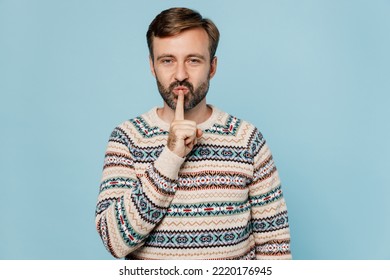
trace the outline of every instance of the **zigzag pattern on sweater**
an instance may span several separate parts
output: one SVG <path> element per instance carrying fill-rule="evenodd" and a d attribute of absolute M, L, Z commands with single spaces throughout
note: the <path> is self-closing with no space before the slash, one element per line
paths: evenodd
<path fill-rule="evenodd" d="M 168 221 L 166 221 L 166 226 L 171 227 L 176 226 L 174 227 L 183 226 L 189 226 L 194 227 L 194 226 L 198 227 L 205 226 L 209 226 L 211 225 L 215 227 L 215 226 L 222 225 L 241 224 L 246 221 L 247 222 L 248 221 L 247 217 L 240 217 L 242 218 L 237 218 L 222 220 L 201 220 L 201 221 L 189 219 L 180 219 L 179 221 L 175 221 L 178 219 L 172 219 Z"/>

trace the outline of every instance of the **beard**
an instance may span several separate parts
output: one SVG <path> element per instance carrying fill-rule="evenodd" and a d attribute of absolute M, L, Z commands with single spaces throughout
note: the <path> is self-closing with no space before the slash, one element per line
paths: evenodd
<path fill-rule="evenodd" d="M 156 76 L 157 85 L 161 96 L 165 102 L 172 110 L 176 110 L 176 104 L 177 96 L 173 92 L 173 88 L 180 86 L 184 86 L 188 88 L 188 92 L 185 96 L 184 103 L 184 110 L 187 111 L 192 109 L 198 105 L 206 96 L 208 92 L 209 86 L 209 78 L 201 84 L 198 88 L 194 89 L 194 85 L 185 80 L 180 82 L 174 82 L 170 84 L 168 88 L 164 87 Z"/>

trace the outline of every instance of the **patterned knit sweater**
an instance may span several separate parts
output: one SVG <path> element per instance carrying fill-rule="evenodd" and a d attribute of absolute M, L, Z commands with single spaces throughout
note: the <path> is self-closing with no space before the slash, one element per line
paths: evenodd
<path fill-rule="evenodd" d="M 203 130 L 203 135 L 190 153 L 186 158 L 178 157 L 166 147 L 169 125 L 158 117 L 156 108 L 140 116 L 125 122 L 115 128 L 110 137 L 106 152 L 103 173 L 96 211 L 96 226 L 106 248 L 115 258 L 138 259 L 290 259 L 290 237 L 286 205 L 283 197 L 280 180 L 270 151 L 261 133 L 251 124 L 230 115 L 212 106 L 213 113 L 207 121 L 197 126 Z"/>

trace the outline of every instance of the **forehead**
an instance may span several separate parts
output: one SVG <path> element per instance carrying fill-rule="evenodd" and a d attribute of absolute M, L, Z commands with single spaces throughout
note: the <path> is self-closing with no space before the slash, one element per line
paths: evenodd
<path fill-rule="evenodd" d="M 158 57 L 162 54 L 167 54 L 180 57 L 181 56 L 185 56 L 191 54 L 200 54 L 206 57 L 210 56 L 209 55 L 209 39 L 207 33 L 204 29 L 200 28 L 186 30 L 176 35 L 162 38 L 158 37 L 154 37 L 153 42 L 153 51 L 154 57 Z"/>

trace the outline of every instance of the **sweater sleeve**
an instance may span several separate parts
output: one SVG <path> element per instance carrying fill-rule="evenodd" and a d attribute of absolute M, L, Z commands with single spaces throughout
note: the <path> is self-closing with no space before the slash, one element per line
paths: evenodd
<path fill-rule="evenodd" d="M 122 258 L 143 245 L 149 234 L 165 215 L 174 195 L 177 184 L 178 172 L 185 159 L 177 156 L 165 147 L 156 160 L 148 165 L 143 174 L 136 174 L 133 159 L 129 149 L 129 136 L 118 126 L 111 135 L 106 149 L 104 166 L 96 210 L 96 215 L 95 219 L 97 230 L 107 250 L 116 258 Z"/>
<path fill-rule="evenodd" d="M 290 235 L 287 209 L 283 194 L 279 177 L 271 152 L 265 140 L 259 131 L 255 129 L 249 149 L 253 156 L 253 164 L 254 169 L 253 176 L 249 189 L 249 197 L 251 205 L 251 219 L 253 231 L 255 237 L 256 251 L 256 259 L 291 259 L 290 242 Z"/>

